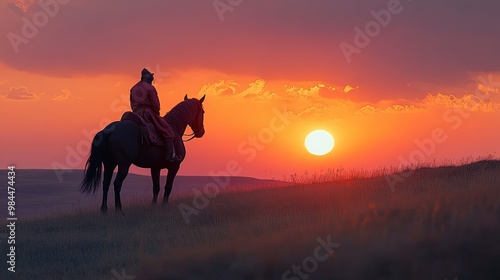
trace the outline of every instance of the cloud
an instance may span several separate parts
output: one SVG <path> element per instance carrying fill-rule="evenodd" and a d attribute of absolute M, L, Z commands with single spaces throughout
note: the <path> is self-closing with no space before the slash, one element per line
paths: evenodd
<path fill-rule="evenodd" d="M 239 85 L 239 84 L 231 80 L 220 80 L 219 82 L 211 83 L 208 84 L 203 86 L 202 87 L 199 92 L 200 94 L 204 94 L 216 96 L 230 96 L 235 94 Z"/>
<path fill-rule="evenodd" d="M 6 97 L 6 99 L 13 100 L 39 100 L 41 95 L 44 93 L 37 94 L 29 91 L 24 87 L 17 87 L 19 88 L 12 87 Z"/>
<path fill-rule="evenodd" d="M 346 85 L 343 90 L 344 93 L 347 93 L 355 89 L 357 89 L 360 87 L 356 86 Z"/>
<path fill-rule="evenodd" d="M 425 109 L 414 105 L 404 104 L 395 104 L 385 107 L 378 107 L 371 105 L 365 105 L 355 112 L 355 114 L 360 114 L 367 115 L 377 113 L 410 113 L 421 112 L 425 111 Z"/>
<path fill-rule="evenodd" d="M 295 114 L 299 117 L 329 117 L 331 114 L 331 109 L 328 105 L 320 103 L 317 103 Z"/>
<path fill-rule="evenodd" d="M 203 69 L 238 75 L 262 77 L 267 80 L 321 81 L 325 83 L 332 83 L 356 85 L 360 87 L 358 94 L 380 99 L 394 98 L 411 83 L 422 82 L 444 85 L 467 85 L 470 71 L 500 72 L 500 60 L 495 59 L 500 48 L 500 39 L 495 28 L 500 22 L 497 12 L 500 7 L 499 1 L 485 1 L 480 4 L 473 0 L 413 1 L 400 2 L 405 6 L 401 14 L 393 15 L 388 27 L 381 28 L 380 35 L 370 39 L 370 43 L 354 56 L 352 64 L 347 63 L 339 47 L 342 42 L 353 44 L 356 33 L 354 27 L 364 28 L 373 19 L 370 12 L 387 9 L 387 1 L 262 0 L 248 1 L 224 15 L 225 20 L 221 22 L 211 2 L 191 0 L 179 1 L 133 0 L 113 1 L 90 0 L 86 1 L 70 1 L 59 6 L 59 12 L 50 19 L 47 24 L 39 28 L 36 36 L 19 45 L 19 54 L 15 55 L 11 42 L 7 39 L 0 41 L 0 61 L 13 68 L 49 76 L 67 76 L 117 74 L 133 75 L 145 65 L 162 65 L 163 73 Z M 22 35 L 23 25 L 22 17 L 8 9 L 0 9 L 0 34 L 16 33 Z M 410 97 L 422 97 L 422 90 L 412 89 Z M 131 38 L 141 33 L 141 44 L 133 44 Z M 27 11 L 42 12 L 41 7 L 35 4 Z M 22 8 L 32 1 L 19 1 Z M 144 45 L 153 56 L 144 55 Z M 26 13 L 26 18 L 32 22 L 32 14 Z"/>
<path fill-rule="evenodd" d="M 266 84 L 266 81 L 262 79 L 258 79 L 255 81 L 250 83 L 248 87 L 249 88 L 247 88 L 238 94 L 244 97 L 250 95 L 257 95 L 263 92 L 263 90 Z"/>
<path fill-rule="evenodd" d="M 263 79 L 258 79 L 253 82 L 249 83 L 248 87 L 238 94 L 240 96 L 248 99 L 252 99 L 264 101 L 268 101 L 277 97 L 279 96 L 277 94 L 270 91 L 264 89 L 266 85 L 266 81 Z"/>
<path fill-rule="evenodd" d="M 428 94 L 422 102 L 428 107 L 434 108 L 438 106 L 444 108 L 455 108 L 462 109 L 470 111 L 476 111 L 491 112 L 500 110 L 500 103 L 492 99 L 486 95 L 472 94 L 467 94 L 461 97 L 457 97 L 453 95 L 448 95 L 439 93 L 435 95 Z"/>
<path fill-rule="evenodd" d="M 441 93 L 433 94 L 428 93 L 426 97 L 420 100 L 389 100 L 381 101 L 375 104 L 369 104 L 365 105 L 356 111 L 357 114 L 390 113 L 409 113 L 420 112 L 437 109 L 459 109 L 469 111 L 493 112 L 500 111 L 500 100 L 496 99 L 498 96 L 498 92 L 496 88 L 485 88 L 479 84 L 475 93 L 471 93 L 458 97 L 452 94 L 445 94 Z"/>
<path fill-rule="evenodd" d="M 407 105 L 395 104 L 384 109 L 383 111 L 386 112 L 405 112 L 409 113 L 414 112 L 421 112 L 426 110 L 423 108 L 417 107 L 413 105 Z"/>
<path fill-rule="evenodd" d="M 320 98 L 337 98 L 340 96 L 333 94 L 337 91 L 335 87 L 326 85 L 322 83 L 320 83 L 308 88 L 297 86 L 289 86 L 285 85 L 286 90 L 285 90 L 288 95 L 292 97 L 299 97 L 303 99 L 312 99 L 316 100 Z"/>
<path fill-rule="evenodd" d="M 500 78 L 498 77 L 495 78 L 493 74 L 489 73 L 487 77 L 484 75 L 479 75 L 476 79 L 477 83 L 478 81 L 477 87 L 475 91 L 475 94 L 483 99 L 490 99 L 493 101 L 500 102 Z"/>
<path fill-rule="evenodd" d="M 70 90 L 65 88 L 61 90 L 61 93 L 57 94 L 51 96 L 51 100 L 58 101 L 67 100 L 69 97 L 71 93 L 71 91 Z"/>
<path fill-rule="evenodd" d="M 289 86 L 285 85 L 286 89 L 286 91 L 290 96 L 297 97 L 302 97 L 309 98 L 313 96 L 318 96 L 319 91 L 319 87 L 315 86 L 310 88 L 306 88 L 294 86 Z"/>
<path fill-rule="evenodd" d="M 297 102 L 297 98 L 290 97 L 281 99 L 279 105 L 283 106 L 288 112 L 296 117 L 315 119 L 336 119 L 345 117 L 351 115 L 359 108 L 359 104 L 356 103 L 349 100 L 342 99 L 314 98 L 304 98 Z"/>
<path fill-rule="evenodd" d="M 223 80 L 203 86 L 199 93 L 202 94 L 209 94 L 223 98 L 227 97 L 236 98 L 242 98 L 246 100 L 258 102 L 271 102 L 276 106 L 288 112 L 292 116 L 306 118 L 318 117 L 335 118 L 341 115 L 345 115 L 354 111 L 356 107 L 354 102 L 340 98 L 344 94 L 333 86 L 328 85 L 321 83 L 308 87 L 288 85 L 284 82 L 279 82 L 273 81 L 269 82 L 263 79 L 257 79 L 248 83 L 246 88 L 242 87 L 240 82 L 229 80 Z"/>
<path fill-rule="evenodd" d="M 370 105 L 365 105 L 367 106 L 364 106 L 357 111 L 357 113 L 362 114 L 372 114 L 378 111 L 377 110 L 375 107 L 374 107 Z"/>
<path fill-rule="evenodd" d="M 242 89 L 241 88 L 240 84 L 232 80 L 220 80 L 219 82 L 211 83 L 203 86 L 199 92 L 199 94 L 206 94 L 223 97 L 233 97 L 249 99 L 263 101 L 268 101 L 279 96 L 272 92 L 265 89 L 266 83 L 265 79 L 257 79 L 256 81 L 250 82 L 246 88 Z"/>

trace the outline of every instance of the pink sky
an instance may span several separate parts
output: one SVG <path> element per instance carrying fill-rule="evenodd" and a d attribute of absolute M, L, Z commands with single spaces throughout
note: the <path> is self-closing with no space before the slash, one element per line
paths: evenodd
<path fill-rule="evenodd" d="M 228 162 L 236 161 L 242 167 L 241 175 L 282 179 L 283 175 L 307 170 L 311 173 L 341 166 L 367 169 L 399 164 L 417 151 L 431 151 L 421 160 L 426 162 L 484 156 L 499 153 L 500 134 L 496 132 L 500 124 L 500 62 L 497 58 L 500 40 L 497 34 L 500 22 L 496 14 L 500 4 L 494 1 L 393 1 L 247 1 L 109 1 L 47 0 L 43 1 L 1 1 L 0 6 L 0 35 L 0 115 L 5 136 L 0 139 L 0 165 L 15 164 L 22 168 L 82 168 L 87 155 L 88 132 L 94 132 L 108 122 L 115 120 L 128 108 L 128 93 L 143 67 L 149 67 L 156 75 L 163 115 L 186 94 L 196 98 L 206 94 L 206 137 L 187 143 L 188 156 L 181 169 L 180 174 L 203 175 L 224 170 Z M 310 156 L 303 146 L 304 135 L 315 129 L 327 129 L 337 141 L 334 150 L 325 157 Z M 251 144 L 251 139 L 269 127 L 277 112 L 287 118 L 285 126 L 264 143 Z M 358 50 L 347 57 L 341 48 L 342 43 Z M 442 131 L 441 144 L 432 139 L 432 132 Z M 358 35 L 357 27 L 368 32 L 374 36 Z"/>

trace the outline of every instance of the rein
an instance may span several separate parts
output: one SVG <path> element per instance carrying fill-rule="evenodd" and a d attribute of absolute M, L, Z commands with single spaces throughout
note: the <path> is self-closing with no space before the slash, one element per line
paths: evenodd
<path fill-rule="evenodd" d="M 185 142 L 186 142 L 190 141 L 195 138 L 195 134 L 194 132 L 190 134 L 185 134 L 182 136 L 189 136 L 187 137 L 191 136 L 190 138 L 186 140 L 182 139 L 184 143 Z"/>
<path fill-rule="evenodd" d="M 177 129 L 181 129 L 178 126 L 179 122 L 182 122 L 182 118 L 185 118 L 189 112 L 192 108 L 192 105 L 183 105 L 182 102 L 181 102 L 172 109 L 174 109 L 179 108 L 180 112 L 172 110 L 168 113 L 167 114 L 164 118 L 168 116 L 168 115 L 172 113 L 171 117 L 170 118 L 170 124 L 173 125 L 177 125 Z M 181 134 L 181 138 L 183 142 L 187 142 L 193 140 L 196 136 L 194 131 L 193 133 L 187 134 Z M 190 137 L 187 139 L 183 139 L 183 137 Z M 186 106 L 191 106 L 191 108 L 190 108 Z"/>

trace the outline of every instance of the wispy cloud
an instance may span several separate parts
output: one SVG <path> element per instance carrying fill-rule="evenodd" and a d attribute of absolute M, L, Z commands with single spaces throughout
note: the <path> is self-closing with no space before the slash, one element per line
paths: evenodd
<path fill-rule="evenodd" d="M 32 101 L 41 99 L 40 98 L 40 96 L 44 93 L 40 93 L 38 94 L 33 92 L 27 91 L 29 90 L 24 87 L 12 87 L 6 97 L 6 99 L 23 101 L 24 100 L 32 100 Z"/>
<path fill-rule="evenodd" d="M 51 100 L 57 101 L 61 101 L 66 100 L 68 99 L 71 93 L 72 92 L 68 89 L 64 88 L 65 89 L 62 89 L 60 93 L 52 95 L 51 98 Z"/>

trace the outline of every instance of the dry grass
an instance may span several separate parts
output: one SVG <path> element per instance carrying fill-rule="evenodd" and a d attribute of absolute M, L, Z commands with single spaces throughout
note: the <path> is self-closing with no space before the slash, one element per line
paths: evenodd
<path fill-rule="evenodd" d="M 111 269 L 121 272 L 122 268 L 138 279 L 282 279 L 283 273 L 295 264 L 300 265 L 305 257 L 311 257 L 317 245 L 316 238 L 331 236 L 332 241 L 342 245 L 326 261 L 318 263 L 317 269 L 309 274 L 307 279 L 461 279 L 500 279 L 500 161 L 489 160 L 458 167 L 423 168 L 416 170 L 391 192 L 384 176 L 343 180 L 323 183 L 304 182 L 300 185 L 241 193 L 222 194 L 210 200 L 210 204 L 186 224 L 177 207 L 181 203 L 192 205 L 191 199 L 173 201 L 169 207 L 152 209 L 143 205 L 125 208 L 126 216 L 109 215 L 104 217 L 93 211 L 65 217 L 51 218 L 23 223 L 18 230 L 18 279 L 112 279 Z M 286 279 L 302 279 L 295 274 Z"/>

